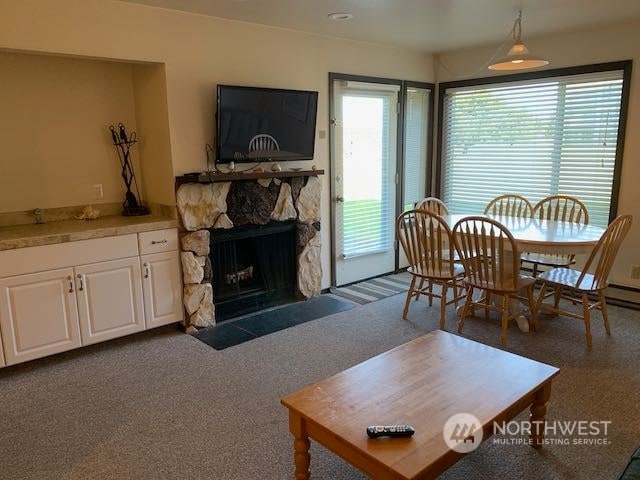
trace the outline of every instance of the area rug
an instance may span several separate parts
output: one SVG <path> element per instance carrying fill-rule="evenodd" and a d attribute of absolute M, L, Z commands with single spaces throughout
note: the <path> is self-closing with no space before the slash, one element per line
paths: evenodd
<path fill-rule="evenodd" d="M 329 290 L 334 294 L 360 304 L 366 304 L 375 301 L 407 291 L 411 278 L 410 274 L 406 272 L 398 273 L 375 278 L 342 287 L 333 287 Z"/>
<path fill-rule="evenodd" d="M 322 295 L 316 298 L 291 304 L 277 308 L 263 311 L 234 320 L 226 321 L 214 326 L 200 330 L 193 336 L 219 351 L 254 339 L 272 333 L 294 326 L 350 309 L 357 305 L 352 302 L 347 302 L 329 295 Z"/>

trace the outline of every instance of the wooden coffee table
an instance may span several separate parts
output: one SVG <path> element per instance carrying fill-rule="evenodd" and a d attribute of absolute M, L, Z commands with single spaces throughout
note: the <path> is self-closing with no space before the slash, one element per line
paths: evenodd
<path fill-rule="evenodd" d="M 329 378 L 284 397 L 281 403 L 288 408 L 290 430 L 294 437 L 295 463 L 295 480 L 307 480 L 310 475 L 309 438 L 313 439 L 375 479 L 431 479 L 442 473 L 464 455 L 449 448 L 445 442 L 442 428 L 453 414 L 466 413 L 474 415 L 482 423 L 485 440 L 493 433 L 493 422 L 508 421 L 529 406 L 533 425 L 531 440 L 534 447 L 542 446 L 546 406 L 551 390 L 551 380 L 559 372 L 557 368 L 441 331 L 434 331 L 422 337 L 377 356 Z M 367 425 L 408 424 L 415 427 L 416 433 L 412 438 L 369 439 L 366 434 Z"/>

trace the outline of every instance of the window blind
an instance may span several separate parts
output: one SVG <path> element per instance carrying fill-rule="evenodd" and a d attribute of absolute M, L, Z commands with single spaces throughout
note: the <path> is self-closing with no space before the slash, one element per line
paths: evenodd
<path fill-rule="evenodd" d="M 393 249 L 394 221 L 394 187 L 392 171 L 396 166 L 391 164 L 395 154 L 395 110 L 398 86 L 394 86 L 396 91 L 350 91 L 342 97 L 343 133 L 343 194 L 344 198 L 342 222 L 338 222 L 339 247 L 342 255 L 346 258 L 387 251 Z"/>
<path fill-rule="evenodd" d="M 404 176 L 403 210 L 408 210 L 417 202 L 426 197 L 426 176 L 427 140 L 430 90 L 413 87 L 407 89 L 405 101 Z"/>
<path fill-rule="evenodd" d="M 491 199 L 501 194 L 512 193 L 523 195 L 534 204 L 546 196 L 560 194 L 575 196 L 584 202 L 588 209 L 591 224 L 606 226 L 609 219 L 622 93 L 623 70 L 617 70 L 543 79 L 447 89 L 445 93 L 443 116 L 442 178 L 443 198 L 452 213 L 481 213 Z"/>

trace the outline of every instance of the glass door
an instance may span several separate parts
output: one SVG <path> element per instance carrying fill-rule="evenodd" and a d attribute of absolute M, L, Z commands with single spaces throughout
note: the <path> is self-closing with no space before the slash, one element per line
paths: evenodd
<path fill-rule="evenodd" d="M 332 79 L 332 116 L 333 190 L 332 188 L 334 284 L 338 286 L 390 272 L 395 271 L 395 258 L 394 239 L 395 234 L 397 166 L 397 140 L 400 82 L 395 84 Z"/>
<path fill-rule="evenodd" d="M 431 120 L 433 102 L 432 91 L 433 86 L 411 82 L 404 82 L 403 88 L 404 96 L 404 116 L 402 168 L 402 174 L 401 183 L 402 187 L 401 204 L 401 211 L 411 210 L 416 203 L 425 198 L 430 188 L 428 184 L 428 162 L 432 145 Z M 401 248 L 399 254 L 399 268 L 404 268 L 408 266 L 408 261 Z"/>

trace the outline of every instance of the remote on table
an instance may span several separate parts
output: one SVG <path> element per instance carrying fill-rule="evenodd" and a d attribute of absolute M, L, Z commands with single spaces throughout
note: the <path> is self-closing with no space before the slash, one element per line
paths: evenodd
<path fill-rule="evenodd" d="M 367 434 L 370 438 L 389 437 L 410 437 L 415 433 L 415 429 L 409 425 L 387 425 L 383 426 L 370 426 L 366 428 Z"/>

